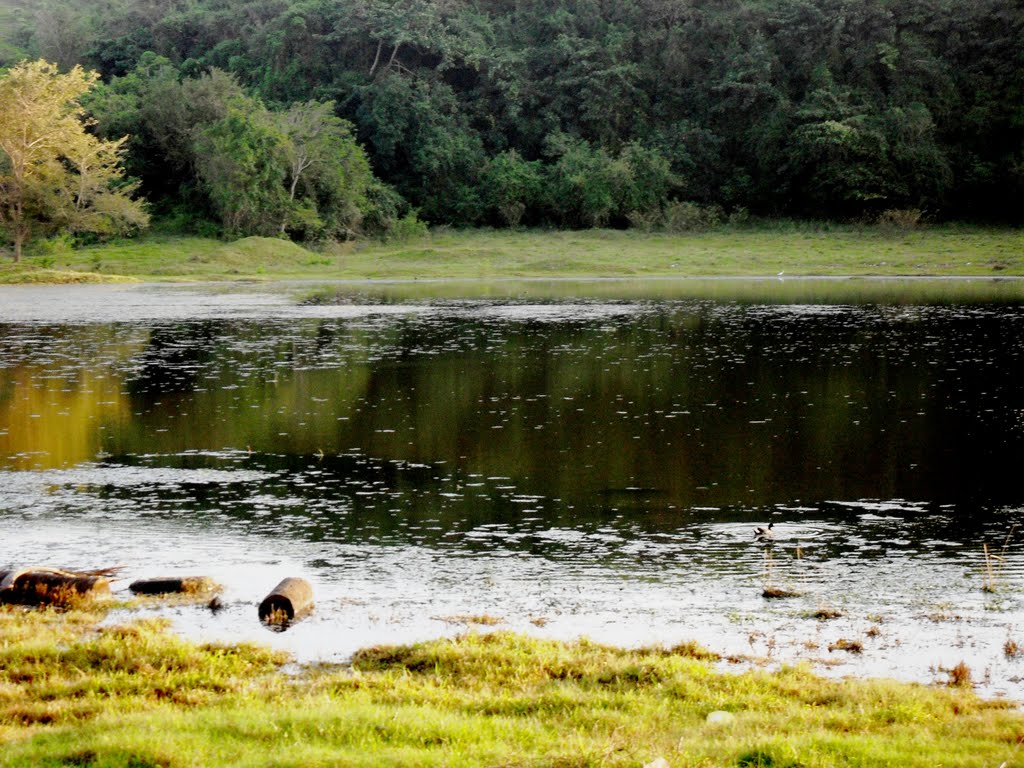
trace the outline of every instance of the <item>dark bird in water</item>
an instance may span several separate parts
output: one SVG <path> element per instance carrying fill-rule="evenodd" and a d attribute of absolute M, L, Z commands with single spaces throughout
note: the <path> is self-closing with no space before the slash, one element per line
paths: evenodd
<path fill-rule="evenodd" d="M 767 527 L 759 526 L 755 528 L 754 537 L 757 542 L 772 542 L 775 540 L 775 536 L 772 530 L 774 523 L 770 521 Z"/>

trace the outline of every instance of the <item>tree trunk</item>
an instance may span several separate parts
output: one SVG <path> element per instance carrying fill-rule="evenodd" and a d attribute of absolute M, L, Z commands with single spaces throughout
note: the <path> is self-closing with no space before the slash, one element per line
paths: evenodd
<path fill-rule="evenodd" d="M 377 45 L 376 54 L 372 65 L 369 71 L 369 75 L 373 75 L 377 67 L 379 62 L 383 44 L 383 40 L 379 40 Z"/>
<path fill-rule="evenodd" d="M 396 58 L 403 43 L 401 40 L 396 43 L 389 60 L 387 64 L 384 69 L 385 72 L 390 70 L 395 63 Z"/>
<path fill-rule="evenodd" d="M 11 216 L 11 230 L 13 234 L 14 246 L 14 262 L 20 262 L 22 256 L 23 244 L 27 236 L 27 228 L 24 221 L 24 211 L 21 199 L 19 199 L 14 206 Z"/>
<path fill-rule="evenodd" d="M 294 203 L 295 196 L 300 175 L 303 169 L 294 169 L 293 176 L 289 191 L 289 204 Z M 286 228 L 288 220 L 289 212 L 286 212 L 285 216 L 282 221 L 280 228 L 280 233 L 283 237 L 286 232 Z"/>

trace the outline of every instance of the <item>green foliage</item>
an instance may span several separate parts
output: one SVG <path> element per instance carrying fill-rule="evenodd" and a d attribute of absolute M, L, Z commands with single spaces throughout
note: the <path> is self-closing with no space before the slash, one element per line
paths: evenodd
<path fill-rule="evenodd" d="M 64 232 L 37 243 L 34 249 L 35 261 L 38 265 L 47 268 L 53 266 L 55 257 L 68 257 L 74 249 L 74 239 L 71 234 Z"/>
<path fill-rule="evenodd" d="M 547 206 L 555 222 L 567 227 L 622 226 L 626 221 L 654 222 L 660 219 L 661 208 L 667 203 L 670 192 L 678 186 L 678 180 L 672 171 L 669 161 L 657 150 L 637 142 L 628 143 L 616 157 L 584 141 L 559 134 L 550 139 L 548 151 L 555 160 L 547 170 Z"/>
<path fill-rule="evenodd" d="M 203 231 L 203 217 L 217 221 L 228 235 L 289 235 L 304 240 L 347 238 L 359 231 L 365 211 L 371 209 L 367 196 L 372 180 L 368 159 L 354 137 L 351 124 L 335 116 L 332 104 L 308 100 L 273 111 L 245 92 L 236 77 L 217 68 L 197 77 L 186 77 L 170 62 L 147 52 L 132 72 L 112 80 L 92 102 L 103 131 L 130 130 L 134 133 L 132 156 L 138 160 L 134 168 L 149 190 L 186 231 Z"/>
<path fill-rule="evenodd" d="M 628 170 L 630 183 L 621 190 L 620 209 L 626 211 L 653 211 L 662 207 L 674 190 L 680 186 L 680 181 L 672 171 L 670 162 L 657 150 L 635 141 L 625 146 L 620 156 L 620 160 Z"/>
<path fill-rule="evenodd" d="M 227 117 L 206 125 L 197 135 L 194 148 L 197 171 L 223 224 L 226 233 L 237 235 L 271 235 L 284 227 L 291 213 L 286 186 L 286 170 L 283 154 L 283 141 L 264 114 L 232 111 Z"/>
<path fill-rule="evenodd" d="M 475 223 L 483 214 L 478 182 L 486 162 L 482 141 L 466 124 L 459 112 L 457 99 L 451 88 L 442 82 L 414 79 L 395 72 L 384 72 L 361 92 L 356 118 L 367 140 L 376 164 L 386 179 L 394 179 L 399 190 L 432 221 L 456 223 Z"/>
<path fill-rule="evenodd" d="M 548 151 L 553 160 L 548 175 L 548 206 L 558 223 L 563 226 L 580 228 L 606 226 L 619 209 L 619 203 L 632 181 L 630 167 L 601 148 L 592 146 L 589 142 L 558 133 L 549 140 Z"/>
<path fill-rule="evenodd" d="M 93 123 L 86 119 L 80 100 L 94 84 L 97 76 L 76 66 L 62 75 L 55 65 L 41 60 L 19 65 L 0 75 L 0 222 L 13 245 L 13 258 L 19 261 L 24 244 L 39 235 L 57 231 L 103 235 L 124 234 L 147 227 L 149 218 L 142 202 L 133 198 L 137 185 L 126 180 L 121 164 L 125 138 L 105 142 L 87 130 Z"/>
<path fill-rule="evenodd" d="M 363 211 L 363 228 L 366 233 L 372 236 L 386 237 L 397 221 L 409 212 L 408 206 L 404 198 L 392 188 L 373 178 L 366 190 L 365 203 Z"/>
<path fill-rule="evenodd" d="M 282 148 L 287 165 L 290 214 L 283 224 L 282 229 L 299 235 L 301 239 L 348 238 L 360 228 L 364 210 L 368 207 L 367 192 L 372 176 L 366 155 L 354 140 L 351 124 L 336 117 L 330 103 L 311 101 L 292 105 L 289 109 L 273 114 L 274 120 L 283 137 Z"/>
<path fill-rule="evenodd" d="M 707 230 L 722 222 L 722 214 L 721 209 L 715 206 L 702 206 L 694 202 L 682 201 L 674 201 L 665 208 L 662 225 L 667 232 L 678 233 Z"/>
<path fill-rule="evenodd" d="M 428 234 L 428 226 L 419 219 L 416 211 L 410 211 L 404 216 L 391 223 L 384 234 L 384 239 L 388 241 L 407 242 L 424 237 Z"/>
<path fill-rule="evenodd" d="M 0 5 L 0 65 L 30 54 L 97 68 L 107 82 L 97 115 L 105 137 L 131 136 L 127 169 L 159 209 L 181 205 L 220 219 L 191 159 L 196 130 L 225 117 L 226 102 L 238 95 L 276 114 L 308 103 L 329 104 L 332 115 L 349 120 L 379 179 L 398 192 L 430 222 L 587 226 L 648 221 L 672 198 L 761 214 L 863 220 L 891 208 L 921 208 L 937 218 L 994 218 L 1021 224 L 1024 186 L 1024 8 L 1013 0 L 956 3 L 951 0 L 781 0 L 769 3 L 656 0 L 468 3 L 397 0 L 340 3 L 323 0 L 196 0 L 163 4 L 148 0 L 4 0 Z M 287 216 L 286 232 L 300 238 L 350 236 L 360 218 L 375 219 L 358 193 L 309 179 Z M 550 194 L 536 199 L 531 188 L 538 172 L 545 191 L 581 195 L 575 202 Z"/>
<path fill-rule="evenodd" d="M 230 111 L 242 113 L 255 110 L 255 105 L 231 75 L 216 70 L 197 78 L 183 78 L 178 68 L 169 60 L 151 53 L 143 54 L 136 69 L 100 88 L 87 104 L 98 122 L 97 128 L 104 136 L 129 134 L 128 172 L 141 179 L 146 194 L 158 205 L 171 206 L 181 203 L 188 209 L 210 215 L 210 200 L 199 190 L 195 146 L 199 133 L 211 124 L 227 118 Z"/>
<path fill-rule="evenodd" d="M 543 165 L 538 161 L 526 161 L 514 150 L 509 150 L 491 159 L 484 172 L 482 181 L 486 203 L 490 217 L 512 228 L 516 228 L 522 223 L 527 212 L 533 214 L 525 221 L 535 221 L 536 213 L 542 201 L 544 188 Z"/>

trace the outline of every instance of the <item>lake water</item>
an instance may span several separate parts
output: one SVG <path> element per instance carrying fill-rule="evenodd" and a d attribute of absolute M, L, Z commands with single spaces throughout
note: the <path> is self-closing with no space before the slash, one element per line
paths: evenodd
<path fill-rule="evenodd" d="M 254 640 L 290 650 L 301 660 L 345 661 L 359 647 L 453 635 L 473 626 L 468 617 L 488 615 L 497 627 L 562 639 L 582 636 L 617 645 L 671 644 L 692 639 L 746 662 L 810 660 L 823 672 L 937 681 L 963 660 L 985 694 L 1024 698 L 1024 659 L 1004 653 L 1007 640 L 1024 643 L 1024 285 L 1020 281 L 710 280 L 246 286 L 121 286 L 11 287 L 0 291 L 0 567 L 40 564 L 81 568 L 124 565 L 118 593 L 134 578 L 172 573 L 211 575 L 226 586 L 223 611 L 193 605 L 143 611 L 171 617 L 178 632 L 202 640 Z M 314 582 L 318 609 L 284 633 L 269 633 L 257 621 L 255 604 L 282 578 L 292 574 Z M 772 520 L 778 540 L 770 549 L 755 543 L 752 530 Z M 765 584 L 800 593 L 786 600 L 763 599 Z M 828 650 L 841 640 L 861 642 L 862 653 Z M 1002 557 L 986 572 L 983 544 Z"/>

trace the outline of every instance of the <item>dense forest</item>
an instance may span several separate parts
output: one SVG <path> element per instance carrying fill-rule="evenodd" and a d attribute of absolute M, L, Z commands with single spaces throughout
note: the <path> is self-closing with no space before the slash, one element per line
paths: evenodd
<path fill-rule="evenodd" d="M 1024 194 L 1024 5 L 1015 0 L 438 0 L 0 0 L 0 68 L 40 57 L 66 70 L 79 63 L 101 77 L 83 101 L 103 141 L 130 135 L 123 162 L 156 214 L 187 228 L 213 227 L 236 233 L 287 233 L 299 239 L 346 236 L 395 226 L 412 209 L 426 222 L 475 225 L 683 227 L 724 216 L 781 216 L 864 220 L 895 211 L 923 211 L 932 218 L 1021 223 Z"/>

